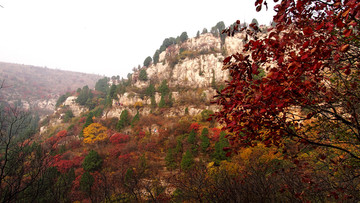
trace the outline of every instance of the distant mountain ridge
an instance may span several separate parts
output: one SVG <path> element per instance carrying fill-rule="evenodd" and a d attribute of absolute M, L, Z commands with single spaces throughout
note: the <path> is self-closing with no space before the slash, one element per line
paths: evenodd
<path fill-rule="evenodd" d="M 20 105 L 25 108 L 35 110 L 41 113 L 49 113 L 53 111 L 57 98 L 62 94 L 75 90 L 80 87 L 88 85 L 90 89 L 94 87 L 97 80 L 103 77 L 99 75 L 76 72 L 53 69 L 29 65 L 25 65 L 12 63 L 0 62 L 0 81 L 4 83 L 4 87 L 0 93 L 0 101 L 4 101 L 15 104 Z"/>

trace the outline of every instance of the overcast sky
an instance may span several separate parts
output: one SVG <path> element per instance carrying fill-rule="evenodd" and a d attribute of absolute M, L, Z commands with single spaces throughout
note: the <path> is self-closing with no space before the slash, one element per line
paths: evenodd
<path fill-rule="evenodd" d="M 153 56 L 154 52 L 159 48 L 165 38 L 178 36 L 185 30 L 191 38 L 195 36 L 197 31 L 206 28 L 210 30 L 217 22 L 222 21 L 228 26 L 237 20 L 249 22 L 255 17 L 260 24 L 269 24 L 274 13 L 272 9 L 256 12 L 254 5 L 255 0 L 226 0 L 222 1 L 206 0 L 112 0 L 0 0 L 0 5 L 4 8 L 0 8 L 0 61 L 31 65 L 111 76 L 116 75 L 123 77 L 130 73 L 132 68 L 142 63 L 147 56 Z M 270 0 L 269 5 L 273 7 Z"/>

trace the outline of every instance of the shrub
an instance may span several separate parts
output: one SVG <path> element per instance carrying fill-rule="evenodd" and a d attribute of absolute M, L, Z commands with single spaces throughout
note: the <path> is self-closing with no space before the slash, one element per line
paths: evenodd
<path fill-rule="evenodd" d="M 125 134 L 117 133 L 116 133 L 110 137 L 110 142 L 114 144 L 124 143 L 129 141 L 130 140 L 130 136 Z"/>

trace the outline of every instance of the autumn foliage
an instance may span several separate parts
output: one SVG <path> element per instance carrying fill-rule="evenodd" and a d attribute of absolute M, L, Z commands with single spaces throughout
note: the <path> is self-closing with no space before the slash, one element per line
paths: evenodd
<path fill-rule="evenodd" d="M 117 133 L 113 134 L 110 138 L 110 142 L 114 144 L 124 143 L 130 140 L 130 136 L 125 134 Z"/>
<path fill-rule="evenodd" d="M 83 142 L 86 143 L 91 144 L 102 141 L 108 139 L 107 132 L 107 128 L 98 123 L 92 123 L 83 130 L 83 134 L 84 138 Z"/>
<path fill-rule="evenodd" d="M 248 31 L 250 41 L 244 46 L 244 50 L 228 57 L 223 62 L 223 68 L 229 70 L 232 80 L 228 82 L 224 90 L 218 93 L 217 103 L 223 107 L 216 115 L 219 121 L 232 133 L 229 137 L 232 145 L 235 149 L 244 146 L 254 146 L 259 140 L 267 146 L 275 145 L 279 147 L 283 146 L 284 139 L 289 138 L 302 143 L 333 149 L 339 153 L 345 153 L 350 158 L 360 161 L 360 154 L 358 148 L 360 144 L 359 123 L 360 102 L 359 79 L 360 74 L 359 67 L 360 51 L 359 47 L 360 13 L 360 6 L 357 0 L 330 0 L 326 1 L 312 0 L 284 0 L 275 6 L 276 16 L 274 16 L 275 27 L 269 30 L 268 36 L 262 40 L 257 38 L 258 27 L 253 24 L 249 25 L 252 29 Z M 237 25 L 225 31 L 230 35 L 247 28 L 240 28 L 240 20 Z M 262 0 L 256 0 L 257 10 L 261 10 L 263 6 L 267 6 L 267 2 Z M 267 73 L 264 77 L 258 77 L 261 69 Z"/>

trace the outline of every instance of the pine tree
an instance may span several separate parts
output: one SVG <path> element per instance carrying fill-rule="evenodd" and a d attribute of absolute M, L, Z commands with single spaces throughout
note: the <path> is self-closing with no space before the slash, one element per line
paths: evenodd
<path fill-rule="evenodd" d="M 126 109 L 124 110 L 123 110 L 120 116 L 120 119 L 116 126 L 117 130 L 120 130 L 128 126 L 130 123 L 128 112 Z"/>
<path fill-rule="evenodd" d="M 159 108 L 164 108 L 166 105 L 165 99 L 164 95 L 162 95 L 159 103 Z"/>
<path fill-rule="evenodd" d="M 154 94 L 153 96 L 151 96 L 150 100 L 151 98 L 151 108 L 156 108 L 157 105 L 156 102 Z"/>
<path fill-rule="evenodd" d="M 148 78 L 147 74 L 146 69 L 141 69 L 140 73 L 139 74 L 139 79 L 142 81 L 147 81 L 148 79 Z"/>
<path fill-rule="evenodd" d="M 96 151 L 92 150 L 91 150 L 87 156 L 85 158 L 83 162 L 82 166 L 85 171 L 92 172 L 99 170 L 101 168 L 103 161 L 99 154 Z"/>
<path fill-rule="evenodd" d="M 146 67 L 147 67 L 151 64 L 152 60 L 152 59 L 149 55 L 144 61 L 143 65 Z"/>
<path fill-rule="evenodd" d="M 166 154 L 165 160 L 167 168 L 171 169 L 175 169 L 176 168 L 176 164 L 174 154 L 174 149 L 170 148 L 168 151 L 167 156 Z"/>
<path fill-rule="evenodd" d="M 225 137 L 226 134 L 223 130 L 220 134 L 220 136 L 219 140 L 215 145 L 215 150 L 213 155 L 213 159 L 216 165 L 219 165 L 222 160 L 228 160 L 228 157 L 226 156 L 226 152 L 223 150 L 224 148 L 229 146 L 229 142 L 228 141 Z"/>
<path fill-rule="evenodd" d="M 153 57 L 153 62 L 155 65 L 159 62 L 159 58 L 160 52 L 159 50 L 156 50 Z"/>
<path fill-rule="evenodd" d="M 83 127 L 83 129 L 87 127 L 88 126 L 93 123 L 93 113 L 90 112 L 87 116 L 86 119 L 85 123 Z"/>
<path fill-rule="evenodd" d="M 187 142 L 191 144 L 197 143 L 196 142 L 196 134 L 194 130 L 191 130 L 191 131 L 188 137 Z"/>
<path fill-rule="evenodd" d="M 161 84 L 158 89 L 158 90 L 161 94 L 165 96 L 170 92 L 169 88 L 167 84 L 167 80 L 163 80 Z"/>
<path fill-rule="evenodd" d="M 147 88 L 146 87 L 145 94 L 150 97 L 151 97 L 155 95 L 155 87 L 151 82 Z"/>
<path fill-rule="evenodd" d="M 200 146 L 203 152 L 205 152 L 210 145 L 210 139 L 208 137 L 208 132 L 209 134 L 208 128 L 203 128 L 200 139 L 201 141 L 201 142 Z"/>
<path fill-rule="evenodd" d="M 193 155 L 192 155 L 190 150 L 187 150 L 185 154 L 183 156 L 181 162 L 181 169 L 185 171 L 190 170 L 194 163 L 194 160 Z"/>
<path fill-rule="evenodd" d="M 135 116 L 134 116 L 131 122 L 131 127 L 134 127 L 136 123 L 140 120 L 140 116 L 138 110 Z"/>
<path fill-rule="evenodd" d="M 88 195 L 92 194 L 91 193 L 91 188 L 95 181 L 93 176 L 88 172 L 87 171 L 81 176 L 80 183 L 80 190 L 84 192 Z"/>

